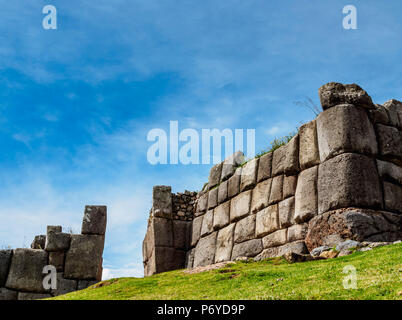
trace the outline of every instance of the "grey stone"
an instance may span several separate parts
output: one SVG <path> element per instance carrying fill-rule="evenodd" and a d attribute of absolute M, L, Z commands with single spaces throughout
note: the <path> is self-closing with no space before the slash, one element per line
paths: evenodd
<path fill-rule="evenodd" d="M 316 165 L 320 163 L 320 159 L 318 145 L 317 133 L 316 124 L 316 120 L 314 120 L 301 126 L 299 130 L 300 141 L 299 156 L 300 167 L 302 171 L 303 170 Z"/>
<path fill-rule="evenodd" d="M 384 181 L 383 184 L 384 196 L 384 200 L 385 208 L 388 210 L 392 211 L 396 211 L 402 213 L 402 187 L 395 184 L 390 183 Z"/>
<path fill-rule="evenodd" d="M 173 246 L 173 231 L 172 220 L 163 218 L 155 217 L 154 217 L 152 221 L 154 234 L 155 235 L 154 240 L 155 238 L 155 246 Z"/>
<path fill-rule="evenodd" d="M 50 298 L 52 297 L 51 294 L 37 293 L 19 292 L 18 295 L 18 300 L 38 300 Z"/>
<path fill-rule="evenodd" d="M 317 176 L 318 170 L 317 166 L 305 170 L 300 173 L 298 179 L 295 195 L 295 209 L 294 218 L 295 222 L 300 223 L 306 221 L 312 217 L 317 214 Z"/>
<path fill-rule="evenodd" d="M 319 88 L 319 95 L 321 103 L 323 110 L 333 107 L 337 105 L 346 103 L 351 104 L 365 108 L 369 109 L 373 109 L 374 105 L 370 97 L 365 90 L 356 84 L 344 84 L 332 82 L 326 84 Z"/>
<path fill-rule="evenodd" d="M 210 189 L 214 187 L 220 183 L 220 180 L 222 172 L 222 167 L 223 163 L 220 163 L 213 166 L 210 171 L 208 183 Z"/>
<path fill-rule="evenodd" d="M 231 259 L 234 260 L 239 257 L 253 257 L 258 255 L 263 250 L 262 243 L 261 239 L 254 239 L 242 243 L 236 244 L 234 245 Z"/>
<path fill-rule="evenodd" d="M 356 251 L 363 252 L 370 251 L 373 249 L 369 247 L 363 247 L 365 248 L 361 248 Z"/>
<path fill-rule="evenodd" d="M 65 233 L 61 233 L 63 232 L 58 233 L 51 231 L 48 230 L 47 236 L 46 237 L 45 250 L 50 252 L 51 251 L 61 251 L 66 250 L 70 247 L 71 235 L 72 234 Z"/>
<path fill-rule="evenodd" d="M 220 229 L 224 227 L 229 224 L 230 220 L 230 201 L 228 201 L 221 204 L 217 207 L 214 209 L 214 213 L 213 226 L 215 230 Z"/>
<path fill-rule="evenodd" d="M 401 102 L 397 100 L 393 99 L 388 101 L 383 104 L 384 108 L 387 110 L 389 117 L 390 124 L 395 127 L 402 127 L 402 102 Z"/>
<path fill-rule="evenodd" d="M 51 290 L 52 294 L 55 296 L 66 294 L 77 290 L 77 280 L 64 279 L 63 277 L 63 273 L 57 273 L 57 288 Z"/>
<path fill-rule="evenodd" d="M 148 226 L 147 230 L 143 243 L 143 248 L 142 246 L 143 252 L 143 260 L 144 262 L 149 260 L 153 251 L 153 249 L 155 246 L 155 236 L 153 228 L 153 223 L 149 223 Z"/>
<path fill-rule="evenodd" d="M 167 247 L 155 247 L 155 273 L 159 273 L 174 270 L 181 269 L 185 267 L 186 257 L 186 251 L 178 249 Z"/>
<path fill-rule="evenodd" d="M 201 231 L 203 220 L 203 216 L 198 216 L 200 217 L 196 217 L 193 221 L 192 228 L 192 235 L 191 246 L 195 246 L 197 243 L 201 235 Z"/>
<path fill-rule="evenodd" d="M 192 228 L 191 230 L 192 225 L 191 221 L 187 221 L 173 220 L 173 246 L 177 249 L 181 249 L 186 250 L 190 247 Z"/>
<path fill-rule="evenodd" d="M 259 160 L 259 164 L 257 178 L 257 182 L 260 182 L 271 177 L 272 164 L 273 152 L 269 152 L 261 156 Z"/>
<path fill-rule="evenodd" d="M 281 229 L 284 228 L 291 226 L 294 222 L 295 202 L 295 197 L 291 197 L 279 202 L 278 206 L 279 212 L 279 225 Z"/>
<path fill-rule="evenodd" d="M 259 158 L 255 158 L 245 164 L 242 168 L 241 174 L 240 191 L 241 192 L 248 190 L 254 187 L 256 183 L 258 164 Z"/>
<path fill-rule="evenodd" d="M 224 202 L 228 199 L 228 181 L 226 180 L 221 183 L 218 188 L 218 204 L 220 204 Z"/>
<path fill-rule="evenodd" d="M 155 217 L 163 217 L 161 218 L 167 217 L 167 218 L 171 216 L 172 210 L 172 198 L 171 187 L 169 186 L 154 186 L 153 189 L 153 213 Z"/>
<path fill-rule="evenodd" d="M 193 267 L 194 261 L 195 249 L 191 249 L 193 250 L 189 250 L 186 255 L 186 261 L 185 268 L 188 269 L 192 269 Z"/>
<path fill-rule="evenodd" d="M 272 177 L 283 173 L 290 175 L 297 174 L 299 170 L 299 135 L 297 134 L 285 145 L 275 150 L 273 154 L 272 167 Z"/>
<path fill-rule="evenodd" d="M 85 206 L 84 219 L 83 217 L 82 229 L 81 234 L 87 234 L 104 235 L 106 231 L 107 217 L 107 206 Z"/>
<path fill-rule="evenodd" d="M 287 238 L 287 229 L 281 229 L 283 230 L 278 230 L 266 236 L 262 239 L 263 243 L 263 247 L 266 248 L 275 247 L 283 245 L 288 241 Z"/>
<path fill-rule="evenodd" d="M 209 191 L 208 196 L 208 209 L 212 209 L 216 207 L 218 203 L 218 189 L 217 187 Z"/>
<path fill-rule="evenodd" d="M 271 179 L 267 179 L 269 180 L 264 180 L 264 181 L 257 184 L 252 193 L 251 210 L 252 214 L 268 206 L 270 192 L 271 186 Z"/>
<path fill-rule="evenodd" d="M 31 244 L 31 249 L 40 249 L 44 250 L 45 248 L 46 239 L 46 235 L 36 235 L 32 243 Z"/>
<path fill-rule="evenodd" d="M 48 256 L 47 252 L 43 250 L 27 249 L 15 249 L 13 252 L 10 269 L 6 283 L 7 288 L 16 290 L 36 292 L 44 292 L 42 281 L 44 276 L 42 272 L 44 267 L 48 264 Z"/>
<path fill-rule="evenodd" d="M 283 257 L 287 262 L 291 263 L 295 263 L 302 262 L 311 261 L 315 260 L 311 255 L 307 254 L 301 254 L 291 251 L 287 251 L 283 256 Z"/>
<path fill-rule="evenodd" d="M 64 263 L 65 255 L 64 251 L 59 251 L 55 252 L 49 252 L 49 265 L 50 265 L 54 266 L 57 270 L 58 271 L 63 271 L 64 269 Z"/>
<path fill-rule="evenodd" d="M 240 167 L 238 168 L 237 168 L 234 174 L 228 181 L 228 194 L 229 198 L 231 198 L 239 194 L 240 190 L 240 184 L 241 174 L 242 168 Z"/>
<path fill-rule="evenodd" d="M 9 290 L 10 289 L 0 287 L 0 301 L 13 300 L 17 300 L 18 298 L 18 293 L 17 291 Z"/>
<path fill-rule="evenodd" d="M 283 183 L 283 199 L 285 199 L 289 197 L 296 195 L 295 194 L 297 183 L 298 176 L 294 175 L 295 176 L 284 176 Z"/>
<path fill-rule="evenodd" d="M 361 243 L 357 241 L 351 240 L 348 240 L 341 242 L 336 245 L 336 250 L 339 251 L 346 250 L 350 249 L 357 248 L 361 247 Z"/>
<path fill-rule="evenodd" d="M 283 175 L 282 175 L 272 178 L 271 190 L 270 191 L 269 204 L 277 203 L 283 199 L 282 193 L 283 189 Z"/>
<path fill-rule="evenodd" d="M 104 235 L 72 235 L 70 250 L 66 253 L 64 277 L 68 279 L 95 280 L 101 280 L 102 261 L 102 257 L 104 245 Z"/>
<path fill-rule="evenodd" d="M 234 235 L 234 239 L 235 243 L 238 243 L 246 241 L 254 238 L 255 236 L 256 216 L 257 215 L 253 214 L 237 222 L 236 225 Z"/>
<path fill-rule="evenodd" d="M 205 237 L 204 236 L 213 232 L 213 222 L 214 214 L 213 210 L 209 210 L 204 216 L 204 217 L 201 230 L 201 237 Z"/>
<path fill-rule="evenodd" d="M 254 256 L 254 261 L 261 261 L 270 258 L 277 257 L 278 255 L 278 247 L 271 247 L 273 248 L 269 248 L 265 249 L 259 254 L 255 257 Z"/>
<path fill-rule="evenodd" d="M 278 256 L 282 256 L 286 254 L 288 252 L 293 252 L 299 254 L 304 254 L 308 253 L 308 250 L 307 249 L 304 241 L 296 241 L 294 242 L 288 243 L 282 246 L 278 247 Z"/>
<path fill-rule="evenodd" d="M 216 244 L 217 232 L 214 232 L 208 236 L 200 239 L 195 250 L 194 263 L 194 267 L 210 265 L 214 263 L 215 259 Z"/>
<path fill-rule="evenodd" d="M 231 260 L 231 256 L 233 245 L 233 235 L 235 226 L 234 222 L 233 224 L 229 225 L 218 232 L 216 247 L 215 259 L 215 263 L 217 263 L 225 261 L 229 261 Z"/>
<path fill-rule="evenodd" d="M 205 192 L 207 193 L 203 193 L 198 199 L 197 204 L 197 212 L 202 213 L 206 211 L 208 206 L 208 192 Z"/>
<path fill-rule="evenodd" d="M 289 242 L 293 242 L 299 240 L 304 240 L 306 236 L 308 229 L 308 224 L 306 223 L 302 224 L 300 224 L 294 225 L 288 228 L 287 231 L 287 238 Z"/>
<path fill-rule="evenodd" d="M 381 105 L 376 104 L 375 107 L 375 109 L 369 110 L 369 116 L 372 122 L 376 124 L 377 123 L 385 124 L 386 125 L 390 124 L 390 123 L 387 111 L 385 107 Z"/>
<path fill-rule="evenodd" d="M 99 282 L 95 280 L 78 280 L 77 283 L 77 290 L 83 290 Z"/>
<path fill-rule="evenodd" d="M 11 262 L 12 254 L 12 250 L 0 250 L 0 287 L 4 287 L 5 283 L 6 283 L 7 277 L 9 270 Z"/>
<path fill-rule="evenodd" d="M 376 167 L 375 161 L 366 156 L 355 154 L 342 154 L 319 165 L 318 184 L 318 210 L 320 214 L 333 209 L 352 207 L 365 207 L 380 208 L 382 204 L 382 197 Z M 296 199 L 296 214 L 297 212 L 297 197 Z"/>
<path fill-rule="evenodd" d="M 397 159 L 402 159 L 402 139 L 401 135 L 397 129 L 393 127 L 379 124 L 377 125 L 378 141 L 380 152 L 380 154 L 384 156 L 392 159 L 396 158 Z"/>
<path fill-rule="evenodd" d="M 381 178 L 388 180 L 394 181 L 402 185 L 402 167 L 401 167 L 389 162 L 383 161 L 377 159 L 377 164 L 378 172 Z"/>
<path fill-rule="evenodd" d="M 234 173 L 237 166 L 241 165 L 244 161 L 244 156 L 243 152 L 239 151 L 238 151 L 229 157 L 223 162 L 222 169 L 221 180 L 224 181 L 230 178 Z"/>
<path fill-rule="evenodd" d="M 230 221 L 233 222 L 239 220 L 244 217 L 248 215 L 250 211 L 251 194 L 251 190 L 249 190 L 242 193 L 241 193 L 231 200 L 230 211 Z"/>
<path fill-rule="evenodd" d="M 53 232 L 54 233 L 61 233 L 62 231 L 62 226 L 47 226 L 47 233 Z"/>
<path fill-rule="evenodd" d="M 311 256 L 315 257 L 319 257 L 322 252 L 326 251 L 331 250 L 331 247 L 327 246 L 321 246 L 316 248 L 315 248 L 310 252 Z"/>
<path fill-rule="evenodd" d="M 339 105 L 321 113 L 317 119 L 317 130 L 320 159 L 321 162 L 340 154 L 350 152 L 377 155 L 377 146 L 376 137 L 373 126 L 368 118 L 367 114 L 363 110 L 352 105 Z"/>
<path fill-rule="evenodd" d="M 258 237 L 262 237 L 277 230 L 278 230 L 279 226 L 278 207 L 277 203 L 268 207 L 262 210 L 256 214 L 256 236 Z"/>

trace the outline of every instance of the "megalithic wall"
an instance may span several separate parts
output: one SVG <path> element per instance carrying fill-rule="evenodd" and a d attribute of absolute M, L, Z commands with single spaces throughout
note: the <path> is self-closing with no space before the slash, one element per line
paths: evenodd
<path fill-rule="evenodd" d="M 149 268 L 150 264 L 157 267 L 166 260 L 160 251 L 166 236 L 170 232 L 149 231 L 155 228 L 155 218 L 151 218 L 145 242 L 145 275 L 184 267 L 191 268 L 246 257 L 253 257 L 258 260 L 282 255 L 289 251 L 305 253 L 321 245 L 332 246 L 340 241 L 347 239 L 362 241 L 393 241 L 402 239 L 402 103 L 396 100 L 387 101 L 382 105 L 374 104 L 368 94 L 357 85 L 345 85 L 338 83 L 328 83 L 318 90 L 323 110 L 315 120 L 301 126 L 297 134 L 284 146 L 242 164 L 232 160 L 239 157 L 235 154 L 232 158 L 212 167 L 207 185 L 197 194 L 191 230 L 191 240 L 185 264 L 171 253 L 172 262 L 160 268 Z"/>
<path fill-rule="evenodd" d="M 47 298 L 86 288 L 100 281 L 102 276 L 102 258 L 104 246 L 107 217 L 107 206 L 86 206 L 82 226 L 81 234 L 62 233 L 62 226 L 48 226 L 46 235 L 37 235 L 31 245 L 31 249 L 0 250 L 0 300 L 27 300 Z M 56 289 L 45 289 L 43 281 L 47 274 L 43 272 L 46 266 L 53 266 L 57 273 Z"/>

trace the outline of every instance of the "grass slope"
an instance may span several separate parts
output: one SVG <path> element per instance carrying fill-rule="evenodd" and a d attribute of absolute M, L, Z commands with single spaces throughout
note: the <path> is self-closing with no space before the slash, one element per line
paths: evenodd
<path fill-rule="evenodd" d="M 225 268 L 192 275 L 186 274 L 179 270 L 156 275 L 145 278 L 122 278 L 105 281 L 98 288 L 90 288 L 54 298 L 61 300 L 90 300 L 171 299 L 317 299 L 402 299 L 402 244 L 398 244 L 377 248 L 367 252 L 357 252 L 348 256 L 332 259 L 290 264 L 280 258 L 271 259 L 260 262 L 239 262 L 225 266 Z M 347 290 L 343 288 L 343 280 L 345 276 L 342 269 L 348 265 L 353 265 L 357 270 L 357 289 L 351 289 Z"/>

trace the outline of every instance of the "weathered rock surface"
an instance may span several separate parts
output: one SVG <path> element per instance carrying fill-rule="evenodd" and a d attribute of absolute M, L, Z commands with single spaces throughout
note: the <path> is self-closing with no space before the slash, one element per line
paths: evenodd
<path fill-rule="evenodd" d="M 303 170 L 316 165 L 320 163 L 320 159 L 318 145 L 317 133 L 316 124 L 316 120 L 314 120 L 301 126 L 299 130 L 300 141 L 299 156 L 300 168 Z"/>
<path fill-rule="evenodd" d="M 240 181 L 241 177 L 242 167 L 238 167 L 240 168 L 237 168 L 234 174 L 228 181 L 228 197 L 231 198 L 239 194 L 240 188 Z"/>
<path fill-rule="evenodd" d="M 229 224 L 230 220 L 230 201 L 228 201 L 221 204 L 217 207 L 214 209 L 214 213 L 213 226 L 215 230 L 220 229 L 224 227 Z"/>
<path fill-rule="evenodd" d="M 57 271 L 63 271 L 64 269 L 64 263 L 65 255 L 64 251 L 58 251 L 56 252 L 49 252 L 49 265 L 51 265 L 55 267 Z"/>
<path fill-rule="evenodd" d="M 270 191 L 269 204 L 277 203 L 278 202 L 282 200 L 283 196 L 282 191 L 283 193 L 283 175 L 280 175 L 273 178 L 272 179 L 271 189 Z"/>
<path fill-rule="evenodd" d="M 380 154 L 388 158 L 393 159 L 402 159 L 402 136 L 398 129 L 394 127 L 379 124 L 375 127 L 377 128 L 379 148 L 380 150 Z"/>
<path fill-rule="evenodd" d="M 278 206 L 279 214 L 279 227 L 282 229 L 290 226 L 295 223 L 294 222 L 295 202 L 295 197 L 291 197 L 279 202 Z"/>
<path fill-rule="evenodd" d="M 71 239 L 71 235 L 67 233 L 61 233 L 63 232 L 58 233 L 54 232 L 48 230 L 47 236 L 46 237 L 45 250 L 48 251 L 59 251 L 68 250 L 70 243 Z"/>
<path fill-rule="evenodd" d="M 308 228 L 308 223 L 303 223 L 305 224 L 297 224 L 292 226 L 287 229 L 287 241 L 292 242 L 299 240 L 304 240 L 306 236 Z"/>
<path fill-rule="evenodd" d="M 215 165 L 211 168 L 209 176 L 208 183 L 210 189 L 214 187 L 219 184 L 222 172 L 222 167 L 223 163 L 220 163 Z"/>
<path fill-rule="evenodd" d="M 402 167 L 401 167 L 390 162 L 385 161 L 377 160 L 377 164 L 378 172 L 380 177 L 386 180 L 393 181 L 402 185 Z"/>
<path fill-rule="evenodd" d="M 268 207 L 262 210 L 256 214 L 256 236 L 258 237 L 262 237 L 277 230 L 278 230 L 279 226 L 278 207 L 277 203 Z"/>
<path fill-rule="evenodd" d="M 197 204 L 196 215 L 197 217 L 197 213 L 201 214 L 207 210 L 208 204 L 208 192 L 204 193 L 198 198 Z"/>
<path fill-rule="evenodd" d="M 256 216 L 257 215 L 253 214 L 237 222 L 236 225 L 234 235 L 234 239 L 235 243 L 238 243 L 253 239 L 255 236 Z"/>
<path fill-rule="evenodd" d="M 287 238 L 287 229 L 282 229 L 269 234 L 262 239 L 263 243 L 263 247 L 266 248 L 275 247 L 283 245 L 288 241 Z"/>
<path fill-rule="evenodd" d="M 278 175 L 284 173 L 290 175 L 298 173 L 299 169 L 299 135 L 297 134 L 285 145 L 275 150 L 273 154 L 272 165 L 272 176 Z"/>
<path fill-rule="evenodd" d="M 388 210 L 392 211 L 396 211 L 402 213 L 402 187 L 392 183 L 387 182 L 383 182 L 384 200 L 385 208 Z"/>
<path fill-rule="evenodd" d="M 66 294 L 77 290 L 77 280 L 73 280 L 65 279 L 63 277 L 63 273 L 57 273 L 57 288 L 51 290 L 52 294 L 55 296 Z"/>
<path fill-rule="evenodd" d="M 267 179 L 269 180 L 264 180 L 264 181 L 257 184 L 252 193 L 251 210 L 252 214 L 268 206 L 270 192 L 271 186 L 271 179 Z"/>
<path fill-rule="evenodd" d="M 233 155 L 229 157 L 223 162 L 222 169 L 221 179 L 222 181 L 226 180 L 231 177 L 234 173 L 237 166 L 241 165 L 244 161 L 244 156 L 243 152 L 239 151 L 238 151 L 233 154 Z"/>
<path fill-rule="evenodd" d="M 171 215 L 172 211 L 172 198 L 171 187 L 169 186 L 154 186 L 153 189 L 153 215 L 156 217 L 168 217 Z"/>
<path fill-rule="evenodd" d="M 192 224 L 190 221 L 187 221 L 173 220 L 173 247 L 177 249 L 187 250 L 190 246 L 191 242 Z"/>
<path fill-rule="evenodd" d="M 19 292 L 18 295 L 18 300 L 37 300 L 50 298 L 52 297 L 51 294 L 41 293 L 35 293 Z"/>
<path fill-rule="evenodd" d="M 268 152 L 270 153 L 265 154 L 260 157 L 258 170 L 257 181 L 258 182 L 260 182 L 271 177 L 272 163 L 273 152 Z"/>
<path fill-rule="evenodd" d="M 44 250 L 45 248 L 46 239 L 46 235 L 36 235 L 32 243 L 31 244 L 31 249 L 40 249 Z"/>
<path fill-rule="evenodd" d="M 389 117 L 390 124 L 395 127 L 402 127 L 402 102 L 401 102 L 397 100 L 393 99 L 388 101 L 383 104 L 384 108 L 387 109 L 387 110 Z"/>
<path fill-rule="evenodd" d="M 9 290 L 10 289 L 0 287 L 0 301 L 11 300 L 17 300 L 18 296 L 18 292 L 17 291 Z"/>
<path fill-rule="evenodd" d="M 4 286 L 6 282 L 8 273 L 10 267 L 12 255 L 12 250 L 0 250 L 0 288 Z"/>
<path fill-rule="evenodd" d="M 341 242 L 337 244 L 335 249 L 340 252 L 340 251 L 345 250 L 353 249 L 354 248 L 358 248 L 362 246 L 360 242 L 352 240 L 347 240 L 342 242 Z"/>
<path fill-rule="evenodd" d="M 365 90 L 356 84 L 344 84 L 332 82 L 326 84 L 319 88 L 319 95 L 321 103 L 323 110 L 333 107 L 337 105 L 346 103 L 351 104 L 365 108 L 369 109 L 373 109 L 374 105 L 370 97 Z"/>
<path fill-rule="evenodd" d="M 214 232 L 208 236 L 200 239 L 195 250 L 194 263 L 193 267 L 204 266 L 209 265 L 214 263 L 215 259 L 216 244 L 217 232 Z"/>
<path fill-rule="evenodd" d="M 203 220 L 203 216 L 198 216 L 200 217 L 196 217 L 193 221 L 192 228 L 192 235 L 191 246 L 195 246 L 197 243 L 201 235 L 201 231 Z"/>
<path fill-rule="evenodd" d="M 246 191 L 241 193 L 231 200 L 230 213 L 230 221 L 233 222 L 239 220 L 244 217 L 248 215 L 250 211 L 251 195 L 251 190 Z"/>
<path fill-rule="evenodd" d="M 214 215 L 213 210 L 209 210 L 204 216 L 204 217 L 201 230 L 201 237 L 202 237 L 208 234 L 212 233 L 213 229 L 213 221 Z"/>
<path fill-rule="evenodd" d="M 155 246 L 173 246 L 173 231 L 172 220 L 168 219 L 155 217 L 152 222 L 153 224 L 153 228 L 155 236 L 154 240 L 155 242 Z"/>
<path fill-rule="evenodd" d="M 209 210 L 215 208 L 217 206 L 218 202 L 218 189 L 217 187 L 209 191 L 208 196 L 208 208 Z"/>
<path fill-rule="evenodd" d="M 217 263 L 231 260 L 232 249 L 233 245 L 233 236 L 234 232 L 235 224 L 231 224 L 224 228 L 219 231 L 218 233 L 216 246 L 215 263 Z"/>
<path fill-rule="evenodd" d="M 261 239 L 254 239 L 242 243 L 236 244 L 234 245 L 232 255 L 232 260 L 233 260 L 239 257 L 253 257 L 257 255 L 263 250 L 262 243 Z"/>
<path fill-rule="evenodd" d="M 241 174 L 240 191 L 240 192 L 251 189 L 255 186 L 257 177 L 258 161 L 260 160 L 257 158 L 255 158 L 245 164 L 242 168 Z"/>
<path fill-rule="evenodd" d="M 87 234 L 104 235 L 106 231 L 107 217 L 107 206 L 85 206 L 84 219 L 83 217 L 82 229 L 81 234 Z"/>
<path fill-rule="evenodd" d="M 283 185 L 283 199 L 285 199 L 289 197 L 296 195 L 295 194 L 297 183 L 298 176 L 294 175 L 295 176 L 284 176 Z"/>
<path fill-rule="evenodd" d="M 218 188 L 218 204 L 220 204 L 224 202 L 228 199 L 228 180 L 226 180 L 221 183 Z"/>
<path fill-rule="evenodd" d="M 301 223 L 307 220 L 316 215 L 317 211 L 317 178 L 318 170 L 317 166 L 305 170 L 300 173 L 298 179 L 295 195 L 295 208 L 294 219 L 297 223 Z"/>

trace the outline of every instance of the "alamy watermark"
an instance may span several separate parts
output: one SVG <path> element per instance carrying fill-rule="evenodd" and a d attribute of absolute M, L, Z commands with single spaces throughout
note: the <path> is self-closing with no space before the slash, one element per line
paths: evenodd
<path fill-rule="evenodd" d="M 343 14 L 347 15 L 343 18 L 343 28 L 346 30 L 355 29 L 353 30 L 357 29 L 357 10 L 355 6 L 353 5 L 345 5 L 343 9 Z"/>
<path fill-rule="evenodd" d="M 200 134 L 196 129 L 187 128 L 179 131 L 179 125 L 178 121 L 170 121 L 168 134 L 165 130 L 157 128 L 150 130 L 147 135 L 147 141 L 154 142 L 148 149 L 147 154 L 147 160 L 151 165 L 162 164 L 215 164 L 219 163 L 224 159 L 229 157 L 236 151 L 243 151 L 246 143 L 246 156 L 250 158 L 255 156 L 255 129 L 225 129 L 221 130 L 217 129 L 202 129 Z M 224 149 L 224 157 L 221 156 Z"/>
<path fill-rule="evenodd" d="M 348 290 L 353 289 L 357 289 L 357 273 L 356 268 L 352 265 L 346 265 L 343 269 L 343 273 L 346 274 L 347 274 L 343 279 L 343 285 L 344 289 Z"/>

